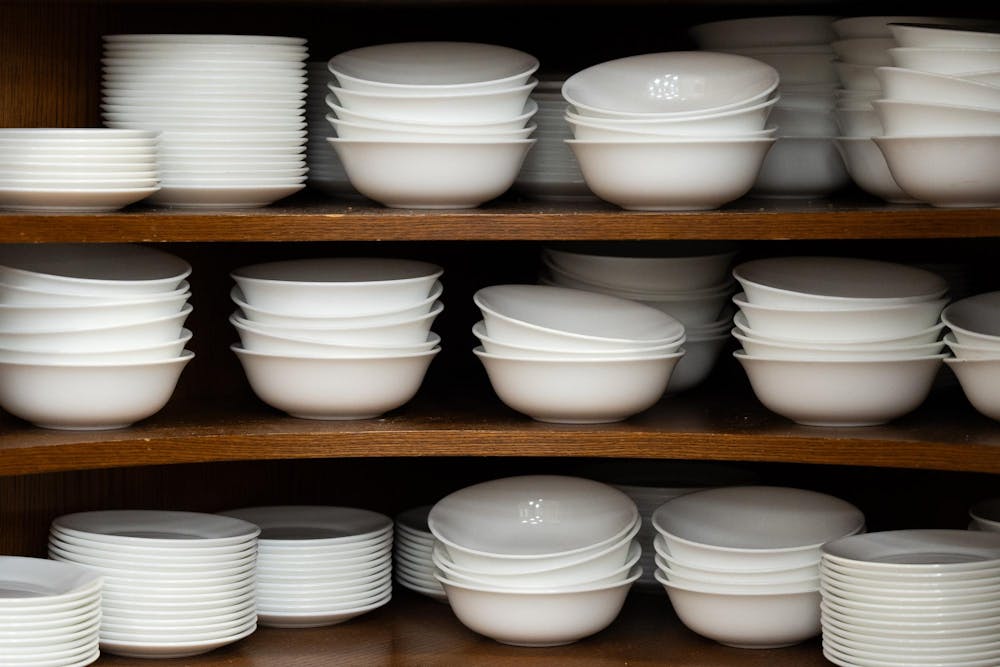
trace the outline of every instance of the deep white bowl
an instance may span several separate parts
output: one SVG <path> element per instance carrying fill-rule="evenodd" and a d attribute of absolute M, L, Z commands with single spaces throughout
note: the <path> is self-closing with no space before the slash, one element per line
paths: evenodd
<path fill-rule="evenodd" d="M 0 346 L 0 362 L 27 363 L 51 363 L 61 365 L 102 365 L 112 363 L 131 363 L 171 359 L 180 356 L 186 344 L 192 337 L 192 332 L 183 328 L 179 337 L 173 340 L 146 346 L 135 346 L 117 350 L 93 352 L 67 352 L 57 351 L 37 352 L 7 349 Z"/>
<path fill-rule="evenodd" d="M 979 107 L 1000 110 L 1000 86 L 992 85 L 969 80 L 956 76 L 944 75 L 893 67 L 879 67 L 875 73 L 879 80 L 885 99 L 925 103 L 939 103 L 943 101 L 955 105 Z"/>
<path fill-rule="evenodd" d="M 751 192 L 752 196 L 772 198 L 811 198 L 828 196 L 848 184 L 849 177 L 833 142 L 833 137 L 799 136 L 783 136 L 778 138 L 764 160 Z"/>
<path fill-rule="evenodd" d="M 735 253 L 729 252 L 704 255 L 676 256 L 633 256 L 576 252 L 547 247 L 544 252 L 545 258 L 555 266 L 584 278 L 592 283 L 617 289 L 638 291 L 693 290 L 709 288 L 724 283 L 729 265 Z"/>
<path fill-rule="evenodd" d="M 529 95 L 537 84 L 537 80 L 530 80 L 525 84 L 499 90 L 457 92 L 452 91 L 416 96 L 394 93 L 351 90 L 331 85 L 327 86 L 342 106 L 350 110 L 388 120 L 428 122 L 437 121 L 462 123 L 477 122 L 497 122 L 511 119 L 521 114 Z"/>
<path fill-rule="evenodd" d="M 988 207 L 1000 204 L 1000 179 L 993 177 L 1000 169 L 1000 135 L 961 135 L 963 136 L 875 137 L 874 140 L 882 151 L 894 179 L 907 194 L 918 200 L 940 207 Z"/>
<path fill-rule="evenodd" d="M 832 27 L 835 16 L 804 15 L 802 16 L 767 16 L 724 20 L 699 24 L 690 29 L 691 34 L 701 49 L 720 49 L 763 46 L 777 46 L 826 44 L 834 40 L 836 36 Z"/>
<path fill-rule="evenodd" d="M 995 420 L 1000 420 L 1000 383 L 1000 358 L 986 359 L 957 359 L 949 358 L 944 361 L 956 376 L 969 402 L 982 414 Z"/>
<path fill-rule="evenodd" d="M 29 333 L 50 331 L 58 329 L 68 330 L 87 329 L 130 324 L 166 317 L 178 313 L 187 302 L 188 293 L 161 298 L 116 301 L 105 303 L 74 305 L 0 305 L 0 316 L 7 331 Z"/>
<path fill-rule="evenodd" d="M 695 136 L 735 136 L 764 129 L 779 97 L 776 96 L 753 105 L 711 114 L 702 114 L 672 118 L 606 118 L 581 115 L 567 109 L 564 118 L 566 122 L 611 130 L 639 132 L 646 132 L 653 134 Z"/>
<path fill-rule="evenodd" d="M 886 136 L 930 136 L 983 134 L 987 135 L 1000 134 L 1000 110 L 980 107 L 954 105 L 950 100 L 946 103 L 925 103 L 884 99 L 874 101 L 873 106 Z"/>
<path fill-rule="evenodd" d="M 800 424 L 819 426 L 861 426 L 881 424 L 898 418 L 916 409 L 926 399 L 945 354 L 896 360 L 836 361 L 796 361 L 752 357 L 738 350 L 734 355 L 744 368 L 756 396 L 769 409 Z"/>
<path fill-rule="evenodd" d="M 958 75 L 965 73 L 1000 69 L 1000 48 L 986 49 L 966 49 L 923 47 L 898 47 L 889 50 L 894 66 L 904 68 L 939 74 Z"/>
<path fill-rule="evenodd" d="M 869 137 L 837 137 L 834 142 L 851 178 L 859 188 L 872 195 L 891 203 L 909 204 L 918 203 L 915 199 L 906 194 L 894 180 L 884 156 L 875 142 Z"/>
<path fill-rule="evenodd" d="M 629 348 L 591 351 L 583 350 L 562 351 L 553 349 L 522 345 L 500 341 L 488 336 L 486 332 L 485 322 L 481 320 L 474 325 L 472 331 L 482 345 L 484 352 L 504 357 L 536 358 L 545 359 L 628 358 L 643 357 L 654 357 L 673 353 L 680 349 L 687 341 L 684 337 L 668 344 L 644 348 Z"/>

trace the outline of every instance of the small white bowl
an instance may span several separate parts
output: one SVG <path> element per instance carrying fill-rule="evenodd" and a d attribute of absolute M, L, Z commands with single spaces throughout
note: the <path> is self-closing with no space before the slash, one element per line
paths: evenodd
<path fill-rule="evenodd" d="M 327 97 L 327 105 L 336 115 L 326 115 L 327 122 L 337 119 L 380 127 L 387 130 L 408 131 L 423 133 L 468 134 L 522 130 L 531 118 L 539 111 L 539 104 L 530 97 L 518 115 L 500 121 L 448 122 L 438 119 L 431 119 L 426 121 L 404 120 L 388 120 L 347 109 L 341 106 L 332 104 Z"/>
<path fill-rule="evenodd" d="M 614 358 L 654 357 L 675 352 L 683 346 L 686 340 L 684 337 L 668 344 L 646 348 L 598 350 L 594 351 L 582 350 L 567 351 L 508 343 L 489 337 L 486 332 L 485 322 L 481 320 L 473 326 L 472 331 L 482 345 L 484 352 L 504 357 L 537 358 L 550 359 L 554 358 L 561 359 Z"/>
<path fill-rule="evenodd" d="M 945 325 L 940 322 L 932 326 L 912 334 L 902 336 L 886 338 L 870 337 L 852 337 L 846 340 L 831 340 L 824 338 L 809 339 L 808 344 L 813 345 L 820 345 L 831 349 L 842 350 L 861 348 L 895 348 L 934 342 L 940 338 Z M 745 313 L 738 311 L 733 318 L 733 324 L 744 335 L 766 342 L 782 344 L 788 343 L 801 344 L 801 339 L 767 335 L 755 330 L 749 326 Z"/>
<path fill-rule="evenodd" d="M 761 340 L 746 336 L 734 328 L 733 335 L 741 344 L 747 354 L 754 357 L 790 360 L 820 361 L 851 360 L 855 361 L 905 359 L 939 354 L 944 346 L 944 341 L 895 348 L 889 347 L 866 348 L 860 347 L 845 348 L 808 344 L 778 343 Z"/>
<path fill-rule="evenodd" d="M 773 138 L 753 139 L 661 139 L 645 142 L 623 142 L 567 140 L 579 164 L 588 188 L 597 196 L 628 210 L 705 210 L 717 208 L 746 194 L 757 179 L 768 152 L 776 142 Z"/>
<path fill-rule="evenodd" d="M 872 195 L 891 203 L 904 204 L 914 204 L 918 201 L 906 194 L 894 180 L 884 156 L 875 142 L 869 137 L 838 137 L 834 141 L 851 178 L 859 188 Z"/>
<path fill-rule="evenodd" d="M 540 421 L 563 423 L 604 423 L 624 420 L 653 406 L 665 392 L 673 369 L 684 354 L 683 350 L 670 354 L 654 357 L 596 358 L 578 359 L 513 357 L 488 354 L 478 347 L 473 351 L 483 363 L 495 392 L 507 406 Z"/>
<path fill-rule="evenodd" d="M 77 430 L 102 430 L 122 428 L 157 413 L 170 399 L 182 371 L 194 355 L 187 352 L 176 358 L 161 361 L 96 365 L 61 365 L 50 363 L 22 363 L 0 362 L 0 406 L 13 415 L 45 428 Z"/>
<path fill-rule="evenodd" d="M 993 30 L 984 30 L 970 27 L 918 24 L 911 22 L 903 24 L 897 23 L 888 26 L 896 45 L 900 47 L 942 48 L 953 49 L 1000 49 L 1000 34 Z"/>
<path fill-rule="evenodd" d="M 922 47 L 898 47 L 888 50 L 894 66 L 904 68 L 939 74 L 958 75 L 965 73 L 1000 69 L 1000 48 L 986 49 L 965 49 Z"/>
<path fill-rule="evenodd" d="M 853 38 L 837 40 L 830 44 L 838 59 L 844 62 L 848 63 L 872 66 L 886 66 L 891 64 L 891 59 L 888 54 L 888 49 L 898 46 L 896 40 L 890 37 L 873 37 L 869 38 Z"/>
<path fill-rule="evenodd" d="M 126 325 L 117 325 L 78 330 L 62 329 L 34 332 L 0 331 L 0 348 L 37 353 L 85 353 L 108 352 L 171 341 L 179 336 L 185 321 L 193 309 L 187 305 L 176 314 Z"/>
<path fill-rule="evenodd" d="M 997 344 L 993 346 L 987 345 L 971 345 L 958 343 L 954 333 L 950 333 L 945 336 L 943 341 L 949 348 L 957 359 L 979 360 L 986 359 L 1000 359 L 1000 339 L 997 340 Z"/>
<path fill-rule="evenodd" d="M 1000 171 L 1000 135 L 961 135 L 963 136 L 881 137 L 873 138 L 883 153 L 893 178 L 906 193 L 917 200 L 939 207 L 991 207 L 1000 204 L 1000 181 L 992 176 Z"/>
<path fill-rule="evenodd" d="M 387 347 L 418 344 L 426 341 L 433 322 L 444 309 L 443 303 L 439 302 L 425 315 L 388 324 L 363 326 L 359 327 L 349 326 L 307 329 L 297 326 L 289 327 L 259 323 L 245 319 L 238 310 L 229 318 L 232 324 L 245 328 L 252 328 L 262 333 L 285 338 L 296 338 L 304 336 L 315 342 L 345 346 L 374 346 L 379 345 Z M 4 340 L 0 334 L 0 341 Z"/>
<path fill-rule="evenodd" d="M 1000 390 L 998 390 L 998 381 L 1000 381 L 1000 358 L 986 359 L 959 359 L 949 358 L 944 361 L 957 377 L 965 395 L 974 408 L 982 414 L 992 419 L 1000 421 Z"/>
<path fill-rule="evenodd" d="M 147 346 L 138 346 L 109 351 L 91 352 L 65 352 L 59 351 L 37 352 L 0 348 L 0 362 L 27 363 L 51 363 L 59 365 L 103 365 L 111 363 L 131 363 L 172 359 L 180 356 L 186 344 L 192 337 L 192 332 L 182 328 L 179 338 L 172 340 Z"/>
<path fill-rule="evenodd" d="M 330 358 L 281 355 L 248 351 L 237 344 L 230 347 L 240 360 L 252 389 L 262 401 L 293 416 L 306 419 L 337 420 L 370 419 L 405 404 L 416 394 L 431 362 L 441 348 L 410 355 L 360 358 Z"/>
<path fill-rule="evenodd" d="M 440 92 L 417 97 L 390 93 L 350 90 L 331 85 L 327 86 L 342 106 L 350 110 L 387 120 L 427 122 L 437 121 L 461 123 L 505 121 L 520 115 L 529 95 L 538 83 L 533 79 L 524 84 L 500 90 L 461 92 Z"/>
<path fill-rule="evenodd" d="M 807 136 L 803 137 L 783 136 L 778 138 L 764 160 L 750 194 L 757 197 L 794 199 L 826 197 L 847 185 L 850 179 L 842 160 L 833 143 L 833 137 L 821 137 Z"/>
<path fill-rule="evenodd" d="M 512 185 L 528 151 L 536 140 L 458 142 L 448 140 L 412 142 L 366 141 L 329 138 L 328 142 L 333 146 L 343 164 L 352 185 L 362 194 L 389 207 L 442 209 L 473 208 L 502 194 Z"/>
<path fill-rule="evenodd" d="M 424 342 L 408 345 L 365 345 L 360 343 L 355 345 L 328 343 L 310 338 L 307 330 L 297 336 L 291 337 L 269 333 L 257 328 L 251 324 L 243 324 L 235 316 L 231 316 L 229 321 L 237 330 L 244 348 L 250 351 L 256 351 L 283 355 L 300 356 L 335 357 L 339 358 L 413 354 L 427 351 L 439 345 L 442 338 L 431 331 Z"/>
<path fill-rule="evenodd" d="M 832 25 L 836 16 L 805 15 L 801 16 L 768 16 L 723 20 L 695 25 L 689 31 L 701 49 L 720 49 L 765 46 L 780 46 L 822 44 L 827 44 L 836 38 Z"/>
<path fill-rule="evenodd" d="M 771 411 L 803 425 L 846 427 L 875 425 L 889 422 L 916 409 L 926 398 L 945 355 L 938 355 L 895 360 L 837 361 L 797 361 L 752 357 L 738 350 L 734 355 L 744 368 L 756 396 Z"/>
<path fill-rule="evenodd" d="M 735 136 L 764 129 L 773 110 L 780 98 L 772 97 L 757 104 L 712 114 L 701 114 L 689 117 L 669 118 L 602 118 L 577 114 L 567 109 L 564 117 L 565 121 L 598 128 L 656 134 L 674 134 L 678 135 L 715 137 L 722 136 Z"/>
<path fill-rule="evenodd" d="M 187 302 L 188 293 L 164 298 L 129 300 L 95 304 L 71 305 L 0 305 L 0 316 L 6 331 L 27 333 L 51 331 L 58 329 L 68 330 L 87 329 L 132 324 L 177 314 Z"/>
<path fill-rule="evenodd" d="M 520 646 L 541 647 L 565 645 L 596 633 L 610 625 L 620 612 L 632 583 L 642 575 L 642 569 L 636 566 L 625 581 L 592 588 L 579 588 L 571 591 L 549 590 L 545 589 L 513 592 L 487 587 L 476 587 L 451 581 L 439 575 L 438 580 L 447 592 L 449 604 L 461 622 L 474 631 L 504 643 Z"/>
<path fill-rule="evenodd" d="M 725 281 L 728 267 L 735 253 L 729 252 L 711 254 L 669 257 L 665 256 L 633 256 L 576 252 L 546 247 L 543 257 L 554 266 L 578 275 L 593 283 L 617 289 L 638 291 L 695 290 L 713 287 Z"/>
<path fill-rule="evenodd" d="M 944 100 L 951 104 L 1000 110 L 1000 86 L 982 83 L 955 76 L 944 75 L 893 67 L 879 67 L 875 73 L 879 79 L 885 99 L 925 103 L 939 103 Z"/>
<path fill-rule="evenodd" d="M 430 132 L 417 132 L 406 129 L 401 130 L 389 129 L 368 123 L 352 122 L 338 119 L 330 115 L 326 118 L 340 138 L 366 140 L 408 141 L 437 140 L 445 136 L 449 139 L 470 141 L 481 140 L 511 140 L 526 139 L 538 127 L 532 124 L 520 129 L 485 132 L 463 132 L 455 133 L 442 131 Z"/>
<path fill-rule="evenodd" d="M 874 101 L 873 106 L 884 130 L 884 136 L 932 136 L 982 134 L 989 135 L 1000 134 L 1000 110 L 977 107 L 959 106 L 948 103 L 921 103 L 884 99 Z"/>
<path fill-rule="evenodd" d="M 700 579 L 716 584 L 731 584 L 771 582 L 776 583 L 787 583 L 816 578 L 819 572 L 819 560 L 794 567 L 784 566 L 773 566 L 766 569 L 763 564 L 760 569 L 746 570 L 722 569 L 704 567 L 702 563 L 694 563 L 674 558 L 667 550 L 663 535 L 657 534 L 653 541 L 657 563 L 668 575 L 672 572 L 693 579 Z"/>

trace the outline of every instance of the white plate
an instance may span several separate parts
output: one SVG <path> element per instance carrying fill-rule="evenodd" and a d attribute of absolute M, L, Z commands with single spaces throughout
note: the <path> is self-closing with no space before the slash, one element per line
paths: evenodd
<path fill-rule="evenodd" d="M 994 568 L 1000 565 L 1000 534 L 957 530 L 913 529 L 856 535 L 831 542 L 822 547 L 823 559 L 840 565 L 845 570 L 902 572 L 959 571 L 972 571 L 987 568 Z"/>
<path fill-rule="evenodd" d="M 0 208 L 19 211 L 64 213 L 77 212 L 110 212 L 139 201 L 158 191 L 160 187 L 146 187 L 127 189 L 80 189 L 60 188 L 54 189 L 0 188 Z"/>
<path fill-rule="evenodd" d="M 0 611 L 37 607 L 41 608 L 93 595 L 94 584 L 99 584 L 101 576 L 88 568 L 41 559 L 10 556 L 2 556 L 0 560 Z"/>
<path fill-rule="evenodd" d="M 149 199 L 149 203 L 178 208 L 206 209 L 225 208 L 252 208 L 266 206 L 303 189 L 305 184 L 294 184 L 296 185 L 262 186 L 245 185 L 241 186 L 169 186 L 162 189 Z"/>
<path fill-rule="evenodd" d="M 387 604 L 391 599 L 391 593 L 383 598 L 365 606 L 344 610 L 322 611 L 276 612 L 262 609 L 258 609 L 258 620 L 260 624 L 269 627 L 292 628 L 320 627 L 341 623 L 374 610 Z"/>
<path fill-rule="evenodd" d="M 70 514 L 55 518 L 53 525 L 68 533 L 102 542 L 186 548 L 197 546 L 209 547 L 240 543 L 254 540 L 260 532 L 257 527 L 244 521 L 212 514 L 153 510 L 109 510 Z"/>
<path fill-rule="evenodd" d="M 141 45 L 172 44 L 186 44 L 220 46 L 237 46 L 245 48 L 252 48 L 258 46 L 304 46 L 308 42 L 305 38 L 278 36 L 206 34 L 169 34 L 163 33 L 137 34 L 125 34 L 103 35 L 104 44 L 136 44 Z"/>
<path fill-rule="evenodd" d="M 132 641 L 115 640 L 111 641 L 102 639 L 100 646 L 102 651 L 108 653 L 125 657 L 144 658 L 177 658 L 188 657 L 202 654 L 223 646 L 234 643 L 252 634 L 256 629 L 258 623 L 254 622 L 248 624 L 239 632 L 214 638 L 198 639 L 176 642 Z"/>

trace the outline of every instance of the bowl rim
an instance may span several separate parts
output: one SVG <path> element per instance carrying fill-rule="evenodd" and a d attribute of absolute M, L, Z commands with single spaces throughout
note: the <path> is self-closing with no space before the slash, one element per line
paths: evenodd
<path fill-rule="evenodd" d="M 345 93 L 348 98 L 352 97 L 374 101 L 389 101 L 396 102 L 413 101 L 419 103 L 446 101 L 457 101 L 484 98 L 503 98 L 527 94 L 536 88 L 539 82 L 537 78 L 531 77 L 526 83 L 499 90 L 494 90 L 457 92 L 443 91 L 437 94 L 421 96 L 403 95 L 388 93 L 346 89 L 335 85 L 331 82 L 327 84 L 327 89 L 343 103 L 341 94 Z"/>
<path fill-rule="evenodd" d="M 188 349 L 184 349 L 179 356 L 160 360 L 132 361 L 104 361 L 96 363 L 76 362 L 54 362 L 40 361 L 26 362 L 0 360 L 0 367 L 43 368 L 54 368 L 70 370 L 85 370 L 92 371 L 99 368 L 105 369 L 155 367 L 186 364 L 194 358 L 194 352 Z"/>
<path fill-rule="evenodd" d="M 717 591 L 684 585 L 678 585 L 665 577 L 658 569 L 654 574 L 655 580 L 667 589 L 675 589 L 683 592 L 725 597 L 737 597 L 741 598 L 760 597 L 767 597 L 774 598 L 790 596 L 820 596 L 819 588 L 788 592 L 748 592 L 737 590 L 723 590 Z"/>
<path fill-rule="evenodd" d="M 296 361 L 306 360 L 316 362 L 339 363 L 343 362 L 374 363 L 378 361 L 410 359 L 417 359 L 436 356 L 443 348 L 439 345 L 429 350 L 403 354 L 393 354 L 371 357 L 340 357 L 305 355 L 295 355 L 249 350 L 243 347 L 241 343 L 234 343 L 230 345 L 230 350 L 239 356 Z"/>
<path fill-rule="evenodd" d="M 944 352 L 934 355 L 927 355 L 916 357 L 907 357 L 895 359 L 870 359 L 866 360 L 836 359 L 813 360 L 805 359 L 786 359 L 754 356 L 746 353 L 742 348 L 733 352 L 733 356 L 738 359 L 746 359 L 750 361 L 756 361 L 789 364 L 821 364 L 854 365 L 893 364 L 907 364 L 920 362 L 941 361 L 948 361 L 950 357 L 949 352 Z"/>
<path fill-rule="evenodd" d="M 480 358 L 493 359 L 503 361 L 570 364 L 583 364 L 587 365 L 600 364 L 613 365 L 619 363 L 647 363 L 653 361 L 661 361 L 681 358 L 687 351 L 682 347 L 675 352 L 650 356 L 612 357 L 585 357 L 579 358 L 557 357 L 521 357 L 502 355 L 486 352 L 481 345 L 473 348 L 473 353 Z"/>
<path fill-rule="evenodd" d="M 461 590 L 498 595 L 535 597 L 546 596 L 579 595 L 621 589 L 627 589 L 643 575 L 643 568 L 638 564 L 633 566 L 628 575 L 623 581 L 588 587 L 544 588 L 507 589 L 499 587 L 479 586 L 455 582 L 436 572 L 435 577 L 443 586 L 456 588 Z"/>

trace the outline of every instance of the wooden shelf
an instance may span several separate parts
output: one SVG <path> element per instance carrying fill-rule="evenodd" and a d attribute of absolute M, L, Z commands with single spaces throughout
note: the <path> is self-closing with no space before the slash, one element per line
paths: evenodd
<path fill-rule="evenodd" d="M 817 201 L 741 200 L 719 211 L 659 213 L 655 212 L 627 212 L 597 201 L 555 204 L 503 199 L 478 209 L 443 211 L 390 209 L 365 203 L 318 199 L 305 194 L 280 205 L 259 209 L 213 212 L 157 209 L 137 206 L 125 211 L 105 214 L 0 214 L 0 242 L 126 242 L 308 241 L 531 240 L 729 240 L 892 239 L 1000 237 L 1000 209 L 936 209 L 924 206 L 887 206 L 870 199 Z"/>
<path fill-rule="evenodd" d="M 558 648 L 536 649 L 506 646 L 467 630 L 444 604 L 423 598 L 397 586 L 394 599 L 384 608 L 337 626 L 311 629 L 283 629 L 261 628 L 244 641 L 199 657 L 156 662 L 165 666 L 219 667 L 347 665 L 382 665 L 426 667 L 460 665 L 480 665 L 522 667 L 558 665 L 596 667 L 608 666 L 735 667 L 827 667 L 818 639 L 784 649 L 755 650 L 724 647 L 697 635 L 680 624 L 663 591 L 631 594 L 619 618 L 606 630 L 574 644 Z M 95 663 L 102 667 L 136 665 L 136 660 L 107 655 Z"/>
<path fill-rule="evenodd" d="M 255 401 L 228 403 L 224 406 L 172 405 L 154 417 L 128 429 L 97 432 L 44 430 L 8 417 L 0 419 L 0 475 L 136 466 L 221 461 L 371 457 L 569 457 L 681 459 L 802 463 L 1000 473 L 1000 430 L 994 422 L 975 413 L 959 392 L 943 391 L 911 415 L 886 426 L 841 429 L 798 426 L 765 410 L 752 396 L 705 391 L 665 399 L 651 410 L 620 424 L 573 426 L 538 423 L 509 410 L 492 397 L 477 400 L 423 395 L 403 408 L 379 419 L 347 422 L 308 421 L 286 417 Z"/>

